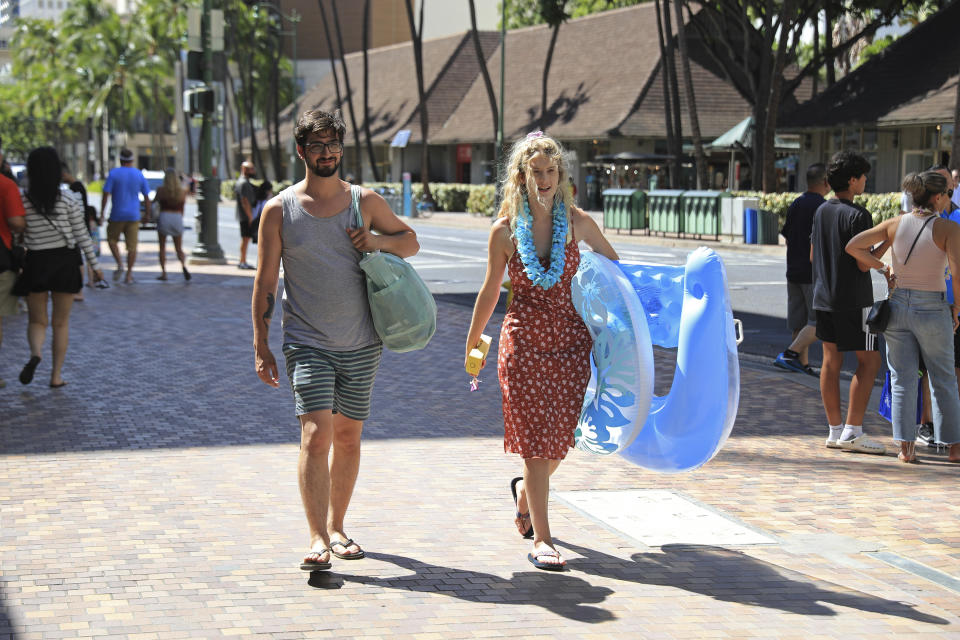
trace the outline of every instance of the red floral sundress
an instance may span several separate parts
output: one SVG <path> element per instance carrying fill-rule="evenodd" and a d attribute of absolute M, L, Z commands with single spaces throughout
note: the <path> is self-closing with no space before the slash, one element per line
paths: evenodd
<path fill-rule="evenodd" d="M 574 446 L 574 436 L 590 375 L 589 356 L 593 340 L 571 301 L 571 282 L 580 262 L 580 254 L 575 237 L 566 245 L 564 270 L 560 281 L 546 290 L 533 285 L 525 273 L 519 251 L 515 251 L 508 263 L 508 274 L 513 288 L 513 299 L 502 324 L 498 354 L 498 373 L 502 397 L 505 433 L 504 450 L 527 458 L 564 459 L 569 448 Z M 546 269 L 550 265 L 548 258 L 541 258 L 541 265 Z"/>

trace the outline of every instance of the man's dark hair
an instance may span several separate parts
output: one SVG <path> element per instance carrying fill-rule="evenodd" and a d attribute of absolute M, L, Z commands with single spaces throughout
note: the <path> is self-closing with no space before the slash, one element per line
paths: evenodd
<path fill-rule="evenodd" d="M 808 190 L 812 186 L 821 184 L 827 176 L 827 166 L 823 163 L 814 163 L 808 167 L 806 175 L 806 182 Z"/>
<path fill-rule="evenodd" d="M 862 156 L 851 151 L 841 151 L 834 154 L 827 169 L 827 179 L 834 192 L 840 192 L 849 190 L 849 180 L 858 178 L 868 173 L 871 167 L 869 162 Z"/>
<path fill-rule="evenodd" d="M 304 112 L 297 121 L 294 132 L 296 144 L 303 147 L 310 134 L 318 134 L 331 130 L 342 144 L 344 138 L 346 127 L 339 110 L 328 112 L 317 109 Z"/>

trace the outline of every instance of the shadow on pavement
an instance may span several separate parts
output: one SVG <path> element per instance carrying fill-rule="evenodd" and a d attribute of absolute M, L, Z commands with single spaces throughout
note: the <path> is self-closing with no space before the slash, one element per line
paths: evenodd
<path fill-rule="evenodd" d="M 337 588 L 337 584 L 345 581 L 385 588 L 444 595 L 470 602 L 492 602 L 541 607 L 568 619 L 589 623 L 599 623 L 617 619 L 613 613 L 596 605 L 614 593 L 611 589 L 592 585 L 584 579 L 571 575 L 569 571 L 551 573 L 537 570 L 515 573 L 508 579 L 493 574 L 463 570 L 426 563 L 412 558 L 382 553 L 367 553 L 368 557 L 390 563 L 411 571 L 413 575 L 387 578 L 339 573 L 325 575 L 311 574 L 309 584 L 317 588 Z"/>
<path fill-rule="evenodd" d="M 13 627 L 13 623 L 10 618 L 6 607 L 3 601 L 3 594 L 1 589 L 0 591 L 0 638 L 7 640 L 18 640 L 18 636 Z"/>
<path fill-rule="evenodd" d="M 568 560 L 568 565 L 572 570 L 603 577 L 659 586 L 669 586 L 709 596 L 718 600 L 774 609 L 801 615 L 834 616 L 838 613 L 827 604 L 909 619 L 924 623 L 946 625 L 948 620 L 918 611 L 914 605 L 874 596 L 821 580 L 756 559 L 740 551 L 705 545 L 664 545 L 659 552 L 636 553 L 631 556 L 632 562 L 565 541 L 557 541 L 561 546 L 577 552 L 584 558 Z"/>

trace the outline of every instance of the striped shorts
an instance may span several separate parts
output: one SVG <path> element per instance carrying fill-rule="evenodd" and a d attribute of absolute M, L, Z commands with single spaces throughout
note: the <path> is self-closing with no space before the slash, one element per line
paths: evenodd
<path fill-rule="evenodd" d="M 286 370 L 295 398 L 297 416 L 316 411 L 331 410 L 353 420 L 364 420 L 369 417 L 371 393 L 376 373 L 381 359 L 382 347 L 379 343 L 351 351 L 335 352 L 300 344 L 286 343 L 282 348 L 286 363 Z"/>

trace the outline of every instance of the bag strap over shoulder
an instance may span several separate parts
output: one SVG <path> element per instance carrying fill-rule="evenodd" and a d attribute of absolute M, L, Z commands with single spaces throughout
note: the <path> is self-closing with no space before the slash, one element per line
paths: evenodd
<path fill-rule="evenodd" d="M 356 185 L 351 185 L 352 208 L 355 216 L 355 222 L 358 228 L 362 226 L 363 222 L 360 208 L 361 188 Z"/>
<path fill-rule="evenodd" d="M 909 259 L 920 236 L 925 228 L 936 216 L 930 216 L 924 223 L 921 228 L 914 240 L 903 263 L 905 265 Z"/>
<path fill-rule="evenodd" d="M 354 223 L 358 229 L 363 227 L 363 222 L 360 205 L 361 189 L 358 185 L 351 185 L 352 209 L 354 213 Z M 369 255 L 369 252 L 361 252 L 365 256 Z"/>

